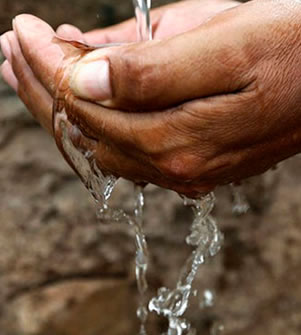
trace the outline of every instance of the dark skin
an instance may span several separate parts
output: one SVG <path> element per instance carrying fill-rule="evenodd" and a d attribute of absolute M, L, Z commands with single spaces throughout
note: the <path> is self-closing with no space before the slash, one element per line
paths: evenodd
<path fill-rule="evenodd" d="M 233 7 L 236 3 L 225 1 L 215 1 L 215 15 L 211 14 L 201 22 L 191 22 L 191 26 L 184 26 L 182 34 L 162 32 L 162 39 L 143 43 L 138 43 L 88 52 L 76 63 L 76 67 L 68 68 L 64 84 L 69 93 L 65 101 L 69 118 L 79 124 L 84 134 L 80 140 L 88 148 L 94 150 L 98 165 L 111 173 L 139 182 L 150 182 L 192 196 L 208 192 L 218 185 L 237 181 L 264 172 L 280 161 L 301 151 L 301 4 L 291 0 L 256 0 L 225 11 L 225 6 Z M 9 41 L 9 52 L 0 40 L 8 61 L 2 66 L 3 76 L 18 92 L 23 101 L 42 124 L 51 131 L 51 107 L 56 86 L 58 82 L 55 74 L 64 54 L 70 57 L 74 50 L 70 49 L 70 54 L 53 41 L 54 32 L 43 22 L 30 16 L 21 16 L 16 19 L 13 32 L 7 33 L 6 37 Z M 76 29 L 69 26 L 64 26 L 64 36 L 90 42 L 111 42 L 121 29 L 127 29 L 126 40 L 131 41 L 133 21 L 118 27 L 83 35 Z M 108 65 L 109 86 L 99 89 L 91 84 L 80 80 L 78 75 L 85 65 L 100 62 Z M 196 12 L 197 1 L 188 1 L 192 13 Z M 223 9 L 217 10 L 222 3 Z"/>

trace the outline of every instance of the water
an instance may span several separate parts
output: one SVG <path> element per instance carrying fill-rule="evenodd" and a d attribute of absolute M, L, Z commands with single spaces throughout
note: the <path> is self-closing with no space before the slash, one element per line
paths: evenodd
<path fill-rule="evenodd" d="M 71 127 L 73 142 L 70 137 L 70 126 L 68 123 L 67 116 L 64 109 L 55 111 L 55 129 L 59 129 L 61 133 L 61 141 L 62 149 L 68 156 L 68 160 L 71 165 L 74 166 L 82 181 L 97 203 L 98 211 L 98 215 L 102 218 L 108 209 L 108 200 L 110 197 L 117 180 L 114 176 L 105 176 L 97 166 L 93 157 L 93 152 L 82 150 L 74 145 L 78 137 L 82 135 L 81 131 L 75 126 Z"/>
<path fill-rule="evenodd" d="M 136 196 L 135 194 L 136 203 L 134 212 L 135 218 L 134 222 L 134 226 L 136 245 L 136 276 L 137 284 L 139 295 L 139 306 L 137 310 L 137 316 L 141 323 L 140 328 L 139 335 L 146 335 L 146 330 L 145 326 L 148 317 L 147 300 L 146 294 L 148 287 L 146 276 L 147 271 L 148 267 L 148 249 L 145 235 L 143 231 L 143 217 L 144 197 L 142 188 L 140 186 L 136 186 L 135 190 Z"/>
<path fill-rule="evenodd" d="M 189 298 L 193 294 L 192 285 L 199 268 L 207 259 L 216 255 L 221 248 L 223 237 L 214 219 L 210 214 L 214 206 L 215 196 L 211 193 L 198 200 L 193 200 L 184 198 L 184 204 L 192 207 L 195 215 L 191 227 L 191 231 L 189 235 L 186 239 L 186 243 L 194 247 L 191 255 L 186 262 L 181 272 L 177 283 L 175 289 L 169 289 L 164 287 L 159 289 L 157 296 L 152 299 L 149 304 L 150 311 L 155 311 L 158 315 L 162 315 L 168 319 L 169 323 L 167 335 L 196 334 L 196 330 L 191 327 L 189 321 L 182 317 L 186 311 L 189 304 Z"/>
<path fill-rule="evenodd" d="M 250 208 L 250 206 L 247 200 L 241 185 L 234 185 L 232 184 L 230 185 L 232 194 L 233 202 L 232 211 L 234 215 L 239 216 L 247 213 Z"/>
<path fill-rule="evenodd" d="M 139 335 L 146 335 L 145 325 L 148 315 L 146 295 L 148 286 L 146 278 L 146 274 L 148 266 L 148 250 L 145 235 L 143 231 L 143 214 L 144 200 L 143 189 L 139 186 L 135 186 L 135 206 L 133 215 L 129 215 L 122 210 L 109 207 L 108 202 L 117 181 L 114 176 L 105 176 L 97 166 L 92 152 L 83 151 L 84 148 L 76 147 L 70 137 L 68 129 L 69 126 L 66 114 L 63 110 L 59 111 L 55 110 L 55 127 L 61 134 L 61 140 L 60 147 L 68 157 L 68 161 L 75 169 L 80 176 L 83 182 L 95 200 L 97 207 L 98 216 L 103 222 L 108 221 L 123 221 L 130 225 L 134 231 L 135 235 L 136 249 L 136 276 L 138 291 L 140 296 L 139 305 L 137 312 L 137 316 L 140 320 L 141 324 Z M 76 126 L 72 126 L 72 132 L 76 133 L 80 136 L 80 131 Z"/>
<path fill-rule="evenodd" d="M 200 307 L 201 309 L 210 308 L 214 306 L 215 302 L 215 296 L 214 292 L 208 289 L 207 289 L 203 292 L 203 296 L 202 299 L 200 303 Z"/>
<path fill-rule="evenodd" d="M 148 267 L 148 249 L 145 235 L 143 231 L 143 218 L 144 198 L 142 186 L 135 186 L 135 208 L 133 214 L 129 214 L 120 209 L 111 208 L 108 203 L 109 199 L 118 180 L 113 176 L 104 174 L 99 168 L 94 157 L 95 151 L 84 148 L 81 139 L 83 135 L 78 127 L 69 122 L 65 108 L 67 96 L 70 100 L 70 93 L 61 84 L 58 89 L 56 98 L 53 107 L 53 128 L 58 146 L 65 158 L 77 173 L 95 200 L 97 207 L 98 216 L 103 222 L 110 221 L 124 222 L 131 226 L 135 234 L 136 255 L 135 260 L 136 277 L 139 296 L 139 305 L 137 311 L 137 316 L 140 321 L 139 335 L 146 335 L 146 325 L 149 310 L 168 318 L 169 324 L 166 335 L 196 335 L 196 331 L 183 316 L 187 309 L 191 295 L 193 295 L 192 285 L 199 268 L 208 259 L 216 255 L 220 249 L 223 239 L 214 219 L 210 214 L 214 206 L 214 195 L 210 194 L 198 200 L 192 200 L 184 197 L 184 204 L 191 207 L 194 212 L 194 218 L 189 236 L 185 240 L 190 246 L 194 248 L 189 258 L 186 262 L 181 272 L 175 289 L 162 288 L 158 290 L 158 295 L 148 302 L 147 295 L 148 285 L 146 276 Z M 149 11 L 151 4 L 151 0 L 133 0 L 137 21 L 137 39 L 141 41 L 153 39 Z M 85 45 L 81 43 L 70 42 L 79 50 L 72 59 L 66 60 L 59 71 L 63 75 L 65 68 L 80 58 L 83 53 L 94 49 L 95 47 Z M 212 330 L 212 335 L 219 335 L 219 329 L 216 325 Z"/>
<path fill-rule="evenodd" d="M 117 180 L 113 175 L 105 176 L 98 167 L 93 156 L 93 152 L 88 152 L 77 146 L 73 143 L 76 139 L 71 140 L 68 121 L 65 111 L 62 109 L 61 111 L 55 110 L 55 123 L 56 131 L 60 131 L 61 135 L 61 141 L 59 145 L 65 156 L 67 155 L 69 163 L 73 166 L 94 199 L 97 205 L 97 210 L 98 216 L 103 222 L 108 221 L 114 221 L 118 222 L 122 221 L 130 225 L 134 231 L 135 235 L 136 255 L 135 259 L 136 277 L 138 290 L 140 297 L 139 302 L 139 306 L 137 310 L 137 316 L 141 323 L 139 335 L 146 335 L 145 324 L 147 320 L 148 314 L 146 294 L 148 287 L 146 276 L 148 265 L 148 251 L 146 239 L 143 229 L 143 214 L 144 200 L 143 189 L 139 186 L 135 186 L 135 205 L 133 215 L 129 215 L 122 210 L 113 208 L 108 205 L 108 201 L 116 184 Z M 82 134 L 76 126 L 72 126 L 71 131 L 79 136 Z"/>
<path fill-rule="evenodd" d="M 150 11 L 152 1 L 150 0 L 133 0 L 133 3 L 135 10 L 137 33 L 137 40 L 139 41 L 143 41 L 152 40 L 152 28 L 150 16 Z"/>
<path fill-rule="evenodd" d="M 146 335 L 146 329 L 145 325 L 148 317 L 148 304 L 146 295 L 148 287 L 146 276 L 148 265 L 148 249 L 145 236 L 143 230 L 143 216 L 144 196 L 140 187 L 136 186 L 136 200 L 135 213 L 136 223 L 135 227 L 136 243 L 136 276 L 138 291 L 140 296 L 139 299 L 139 306 L 137 312 L 137 316 L 140 321 L 140 328 L 139 335 Z M 140 41 L 152 40 L 152 27 L 150 17 L 151 0 L 133 0 L 133 5 L 135 10 L 137 33 L 137 40 Z"/>

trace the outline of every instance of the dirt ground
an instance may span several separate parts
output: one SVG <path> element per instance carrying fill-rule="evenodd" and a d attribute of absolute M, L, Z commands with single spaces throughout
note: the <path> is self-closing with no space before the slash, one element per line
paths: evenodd
<path fill-rule="evenodd" d="M 125 335 L 137 333 L 137 324 L 135 312 L 137 298 L 134 275 L 134 241 L 130 229 L 121 224 L 103 224 L 97 221 L 93 201 L 78 179 L 62 159 L 52 139 L 36 123 L 12 91 L 0 80 L 0 335 Z M 239 217 L 232 216 L 231 191 L 226 187 L 217 190 L 217 204 L 214 213 L 225 236 L 223 251 L 209 264 L 202 267 L 195 284 L 202 291 L 207 287 L 216 293 L 216 307 L 203 310 L 199 308 L 200 296 L 194 298 L 187 314 L 200 335 L 209 335 L 209 326 L 216 320 L 222 320 L 225 326 L 225 335 L 301 335 L 301 184 L 300 180 L 301 156 L 296 156 L 280 165 L 278 169 L 246 182 L 244 186 L 251 208 L 247 215 Z M 179 270 L 190 250 L 184 243 L 191 219 L 191 212 L 185 208 L 176 194 L 149 185 L 146 190 L 146 230 L 151 252 L 151 264 L 148 278 L 152 295 L 161 285 L 174 286 Z M 130 15 L 131 8 L 127 1 L 83 1 L 77 0 L 72 4 L 63 2 L 2 0 L 0 4 L 0 22 L 1 32 L 9 28 L 9 18 L 22 11 L 38 14 L 55 25 L 69 20 L 87 29 L 98 25 L 95 8 L 104 13 L 105 24 L 115 22 Z M 123 180 L 113 195 L 113 203 L 128 210 L 132 208 L 131 194 L 132 186 Z M 152 315 L 149 325 L 150 334 L 159 334 L 166 324 Z"/>

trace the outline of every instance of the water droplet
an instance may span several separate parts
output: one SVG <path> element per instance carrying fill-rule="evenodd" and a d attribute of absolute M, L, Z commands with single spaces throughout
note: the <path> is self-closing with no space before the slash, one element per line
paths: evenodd
<path fill-rule="evenodd" d="M 246 198 L 243 190 L 241 186 L 239 185 L 235 185 L 235 187 L 232 183 L 231 188 L 233 200 L 233 205 L 232 210 L 233 214 L 239 216 L 247 213 L 250 208 L 250 206 Z"/>
<path fill-rule="evenodd" d="M 207 290 L 204 291 L 201 303 L 200 302 L 200 307 L 203 308 L 213 307 L 215 302 L 215 295 L 212 291 L 207 289 Z"/>

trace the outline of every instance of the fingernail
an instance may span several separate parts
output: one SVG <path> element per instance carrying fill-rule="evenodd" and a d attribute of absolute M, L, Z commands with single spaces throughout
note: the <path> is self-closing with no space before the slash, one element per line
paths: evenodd
<path fill-rule="evenodd" d="M 2 37 L 1 35 L 0 41 L 1 49 L 3 54 L 10 64 L 11 62 L 11 48 L 8 40 L 6 36 L 4 34 Z"/>
<path fill-rule="evenodd" d="M 112 99 L 112 92 L 110 78 L 110 68 L 108 60 L 99 60 L 89 63 L 80 63 L 76 65 L 71 76 L 70 83 L 70 87 L 74 94 L 82 98 L 95 100 L 100 101 L 104 101 Z"/>

